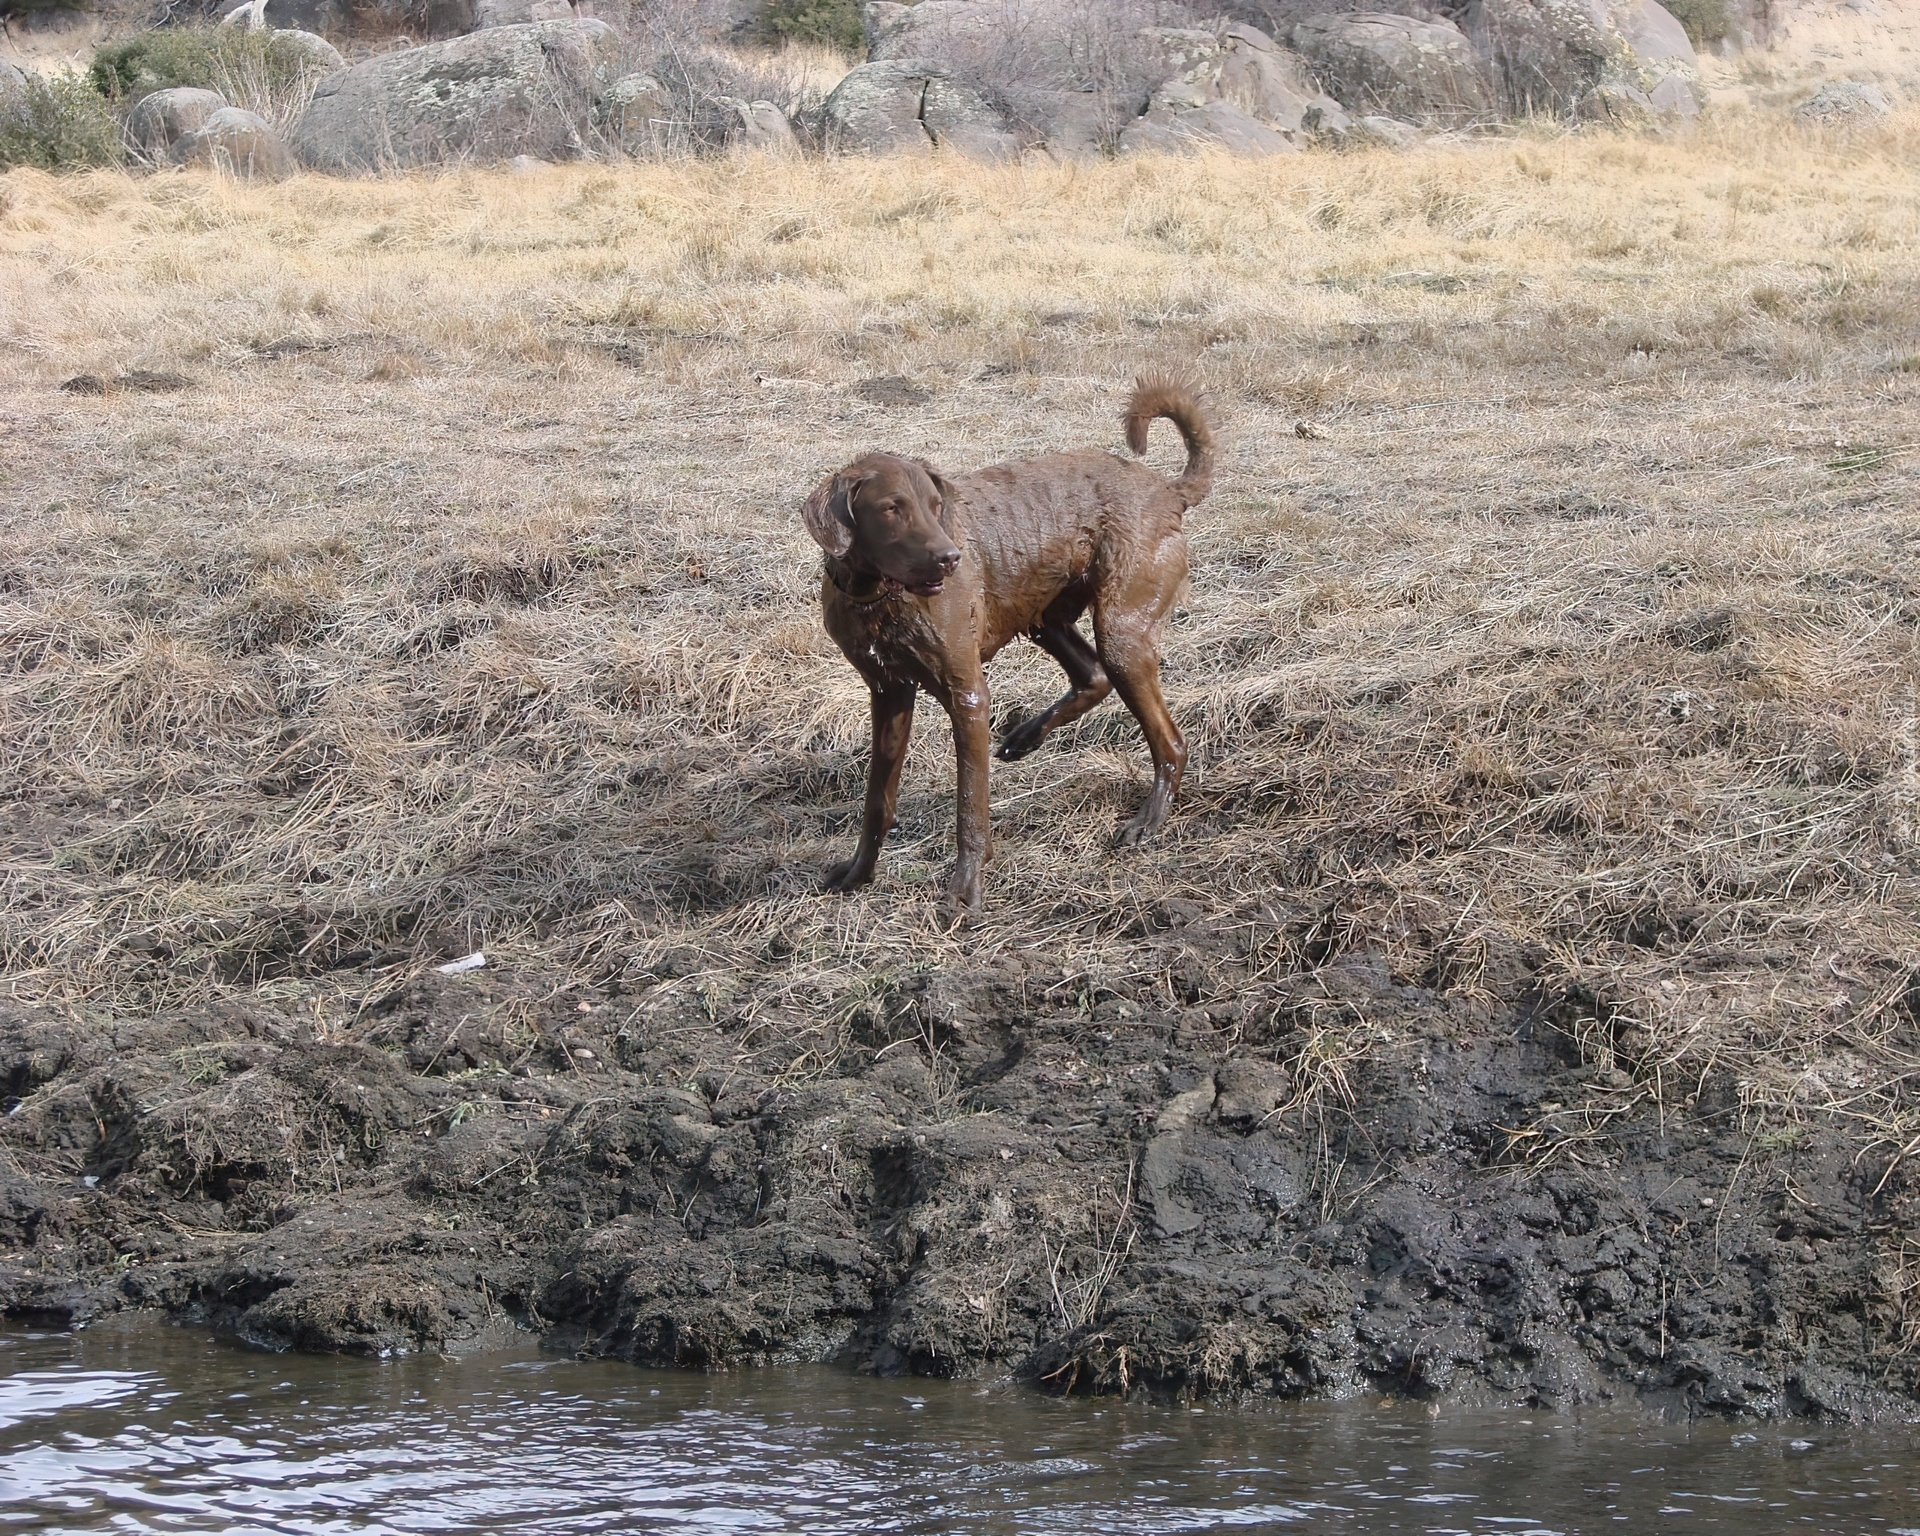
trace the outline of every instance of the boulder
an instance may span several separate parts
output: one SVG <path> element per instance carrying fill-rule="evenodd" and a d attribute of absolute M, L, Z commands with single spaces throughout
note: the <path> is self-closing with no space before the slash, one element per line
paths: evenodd
<path fill-rule="evenodd" d="M 1348 109 L 1421 118 L 1462 118 L 1487 111 L 1491 100 L 1475 50 L 1462 30 L 1447 20 L 1424 21 L 1396 14 L 1366 12 L 1312 17 L 1295 27 L 1291 41 L 1315 70 L 1331 95 Z"/>
<path fill-rule="evenodd" d="M 262 24 L 279 30 L 297 30 L 315 34 L 340 34 L 346 30 L 350 21 L 349 0 L 265 0 L 264 7 L 257 7 L 257 0 L 230 0 L 219 6 L 219 16 L 224 21 L 243 11 L 252 11 L 251 15 L 237 19 L 243 24 Z"/>
<path fill-rule="evenodd" d="M 977 160 L 993 160 L 1017 156 L 1023 146 L 1022 137 L 999 108 L 973 88 L 942 74 L 929 76 L 920 118 L 934 145 Z"/>
<path fill-rule="evenodd" d="M 28 84 L 23 72 L 5 59 L 0 59 L 0 132 L 9 126 L 24 121 L 28 112 Z"/>
<path fill-rule="evenodd" d="M 875 153 L 898 152 L 924 155 L 940 144 L 975 158 L 998 158 L 1018 152 L 1022 144 L 1002 113 L 983 96 L 953 79 L 946 66 L 925 59 L 891 59 L 857 66 L 830 93 L 824 109 L 829 130 L 841 148 Z"/>
<path fill-rule="evenodd" d="M 1305 112 L 1316 103 L 1327 101 L 1304 76 L 1293 56 L 1279 49 L 1267 35 L 1241 23 L 1220 30 L 1153 28 L 1141 35 L 1158 49 L 1166 75 L 1149 102 L 1148 115 L 1189 110 L 1220 101 L 1263 123 L 1288 135 L 1300 132 Z"/>
<path fill-rule="evenodd" d="M 783 156 L 798 153 L 799 146 L 788 117 L 777 104 L 763 100 L 750 102 L 724 96 L 719 103 L 734 114 L 736 122 L 729 135 L 729 143 L 736 147 L 756 152 Z"/>
<path fill-rule="evenodd" d="M 297 29 L 279 29 L 275 35 L 277 41 L 299 52 L 314 74 L 322 74 L 345 67 L 345 59 L 335 47 L 323 37 L 313 32 Z"/>
<path fill-rule="evenodd" d="M 1092 158 L 1107 152 L 1114 146 L 1118 129 L 1137 114 L 1141 103 L 1118 109 L 1112 99 L 1093 92 L 1029 88 L 1015 92 L 1004 105 L 1011 129 L 1027 147 L 1041 149 L 1060 159 Z"/>
<path fill-rule="evenodd" d="M 1401 150 L 1416 148 L 1421 141 L 1420 131 L 1415 125 L 1382 114 L 1368 114 L 1355 119 L 1337 138 L 1346 147 L 1383 147 Z"/>
<path fill-rule="evenodd" d="M 905 17 L 911 7 L 896 0 L 870 0 L 862 9 L 863 40 L 869 62 L 875 58 L 873 50 L 879 38 Z"/>
<path fill-rule="evenodd" d="M 1224 101 L 1215 101 L 1166 113 L 1157 108 L 1128 126 L 1120 135 L 1119 146 L 1123 153 L 1192 153 L 1207 149 L 1220 149 L 1239 155 L 1298 153 L 1301 147 L 1293 138 L 1266 124 L 1244 110 Z"/>
<path fill-rule="evenodd" d="M 1004 40 L 1004 19 L 1000 7 L 975 0 L 920 0 L 914 5 L 869 4 L 862 15 L 870 62 L 931 57 L 945 59 L 956 53 L 994 48 Z M 1048 34 L 1058 31 L 1052 10 L 1036 10 L 1033 25 Z M 1044 45 L 1051 37 L 1021 38 L 1028 47 Z"/>
<path fill-rule="evenodd" d="M 1089 69 L 1088 28 L 1099 29 L 1099 13 L 1023 0 L 919 0 L 912 7 L 876 0 L 862 12 L 870 62 L 938 66 L 945 83 L 932 94 L 944 124 L 928 123 L 957 150 L 981 158 L 999 158 L 1023 148 L 1043 148 L 1061 157 L 1089 156 L 1110 147 L 1115 130 L 1146 106 L 1145 82 L 1133 89 L 1095 91 Z"/>
<path fill-rule="evenodd" d="M 828 132 L 842 149 L 875 153 L 931 154 L 932 139 L 920 117 L 929 76 L 942 68 L 932 61 L 885 61 L 858 66 L 841 80 L 823 105 Z"/>
<path fill-rule="evenodd" d="M 630 153 L 662 152 L 683 144 L 685 136 L 678 121 L 679 115 L 664 84 L 651 74 L 635 73 L 620 76 L 600 94 L 594 115 L 597 129 Z"/>
<path fill-rule="evenodd" d="M 482 29 L 536 22 L 572 19 L 576 13 L 570 0 L 473 0 L 473 28 Z"/>
<path fill-rule="evenodd" d="M 424 15 L 427 35 L 433 39 L 464 34 L 476 28 L 476 0 L 426 0 Z"/>
<path fill-rule="evenodd" d="M 1809 119 L 1822 120 L 1884 116 L 1893 110 L 1892 102 L 1884 90 L 1871 82 L 1849 80 L 1829 83 L 1797 109 L 1798 115 Z"/>
<path fill-rule="evenodd" d="M 200 88 L 180 87 L 153 92 L 139 99 L 132 108 L 126 123 L 127 136 L 137 148 L 151 156 L 168 152 L 181 137 L 202 127 L 213 114 L 226 108 L 229 104 L 218 93 Z"/>
<path fill-rule="evenodd" d="M 1590 88 L 1580 99 L 1573 114 L 1579 123 L 1624 128 L 1644 127 L 1652 121 L 1654 110 L 1648 95 L 1637 88 L 1620 82 L 1614 82 Z"/>
<path fill-rule="evenodd" d="M 1141 34 L 1157 51 L 1167 76 L 1153 92 L 1143 116 L 1120 135 L 1123 150 L 1190 151 L 1211 145 L 1241 154 L 1294 152 L 1316 133 L 1347 127 L 1348 117 L 1334 99 L 1321 93 L 1304 77 L 1297 60 L 1256 28 L 1236 23 L 1217 29 L 1153 28 Z"/>
<path fill-rule="evenodd" d="M 1354 119 L 1332 98 L 1322 96 L 1303 113 L 1301 133 L 1310 142 L 1318 140 L 1337 140 L 1351 129 Z"/>
<path fill-rule="evenodd" d="M 1690 89 L 1698 78 L 1698 59 L 1682 25 L 1655 0 L 1470 0 L 1465 16 L 1468 33 L 1493 66 L 1508 102 L 1515 110 L 1541 109 L 1558 112 L 1577 105 L 1578 116 L 1589 117 L 1586 93 L 1602 87 L 1620 87 L 1647 94 L 1669 76 L 1677 76 Z M 1680 100 L 1677 87 L 1668 96 Z"/>
<path fill-rule="evenodd" d="M 523 153 L 546 159 L 570 159 L 579 153 L 578 126 L 592 122 L 597 101 L 610 81 L 620 43 L 610 27 L 594 18 L 495 27 L 454 39 L 381 55 L 337 72 L 321 81 L 295 133 L 296 148 L 307 163 L 323 169 L 346 171 L 440 163 L 463 158 L 499 160 Z"/>
<path fill-rule="evenodd" d="M 1656 112 L 1664 116 L 1686 118 L 1697 116 L 1700 110 L 1699 103 L 1689 82 L 1679 74 L 1669 74 L 1658 80 L 1647 94 L 1649 103 Z"/>
<path fill-rule="evenodd" d="M 24 105 L 26 96 L 26 84 L 24 74 L 8 60 L 0 59 L 0 111 L 17 111 Z"/>
<path fill-rule="evenodd" d="M 1692 42 L 1679 20 L 1655 0 L 1617 0 L 1606 7 L 1606 20 L 1628 48 L 1632 63 L 1643 70 L 1666 74 L 1676 65 L 1687 75 L 1697 74 L 1698 60 Z"/>
<path fill-rule="evenodd" d="M 1602 124 L 1615 127 L 1647 127 L 1661 120 L 1687 119 L 1699 115 L 1699 104 L 1690 85 L 1678 75 L 1668 75 L 1659 80 L 1650 92 L 1615 79 L 1592 88 L 1577 103 L 1574 114 L 1576 121 L 1582 124 Z"/>
<path fill-rule="evenodd" d="M 209 115 L 199 127 L 184 133 L 172 145 L 171 158 L 176 164 L 224 171 L 248 178 L 282 178 L 298 170 L 294 157 L 270 125 L 260 115 L 227 105 Z"/>

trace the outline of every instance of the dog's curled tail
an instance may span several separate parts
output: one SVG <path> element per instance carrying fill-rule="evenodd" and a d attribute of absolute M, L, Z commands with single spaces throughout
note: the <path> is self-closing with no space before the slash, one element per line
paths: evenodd
<path fill-rule="evenodd" d="M 1183 470 L 1171 483 L 1187 508 L 1195 505 L 1208 494 L 1213 471 L 1214 443 L 1212 432 L 1193 390 L 1164 374 L 1147 374 L 1138 378 L 1123 420 L 1128 447 L 1137 455 L 1144 455 L 1147 447 L 1149 423 L 1160 416 L 1173 422 L 1183 439 L 1189 457 Z"/>

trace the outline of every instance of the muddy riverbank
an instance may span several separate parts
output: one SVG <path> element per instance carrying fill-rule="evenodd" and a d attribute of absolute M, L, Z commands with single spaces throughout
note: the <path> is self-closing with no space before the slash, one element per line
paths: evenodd
<path fill-rule="evenodd" d="M 710 1370 L 752 1361 L 843 1360 L 877 1371 L 966 1376 L 1010 1372 L 1051 1390 L 1427 1396 L 1556 1405 L 1635 1397 L 1673 1411 L 1868 1417 L 1911 1410 L 1914 1363 L 1890 1345 L 1881 1233 L 1901 1217 L 1910 1186 L 1819 1130 L 1762 1144 L 1709 1076 L 1664 1105 L 1635 1090 L 1626 1052 L 1587 996 L 1545 987 L 1511 956 L 1502 995 L 1467 1004 L 1389 975 L 1377 955 L 1347 953 L 1278 983 L 1253 980 L 1262 952 L 1303 937 L 1259 914 L 1210 924 L 1167 905 L 1142 918 L 1169 967 L 1190 947 L 1243 955 L 1238 994 L 1168 1009 L 1152 992 L 1000 966 L 912 973 L 882 984 L 848 1022 L 848 1049 L 829 1071 L 772 1078 L 724 1061 L 751 1027 L 701 995 L 697 958 L 520 1006 L 521 1041 L 475 1029 L 515 988 L 499 967 L 368 990 L 359 1040 L 317 1042 L 295 999 L 110 1025 L 19 1006 L 0 1014 L 0 1068 L 8 1092 L 1 1298 L 9 1312 L 77 1319 L 137 1306 L 202 1320 L 270 1347 L 388 1353 L 458 1349 L 521 1328 L 592 1355 Z M 1314 1017 L 1345 1008 L 1372 1021 L 1365 1058 L 1312 1060 Z M 1329 1084 L 1310 1104 L 1288 1102 L 1313 1070 Z"/>

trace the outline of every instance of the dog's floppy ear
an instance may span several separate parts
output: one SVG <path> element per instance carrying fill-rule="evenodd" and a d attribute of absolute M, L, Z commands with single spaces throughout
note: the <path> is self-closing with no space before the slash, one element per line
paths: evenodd
<path fill-rule="evenodd" d="M 807 499 L 802 508 L 804 521 L 810 534 L 831 557 L 843 558 L 851 549 L 854 527 L 851 504 L 852 494 L 866 478 L 843 471 L 828 477 Z"/>

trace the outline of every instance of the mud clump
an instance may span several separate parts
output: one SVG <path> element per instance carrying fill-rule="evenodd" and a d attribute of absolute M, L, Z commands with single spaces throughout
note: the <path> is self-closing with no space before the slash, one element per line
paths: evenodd
<path fill-rule="evenodd" d="M 35 1006 L 1 1011 L 0 1300 L 9 1312 L 72 1318 L 145 1306 L 231 1328 L 265 1346 L 386 1353 L 474 1344 L 509 1328 L 539 1330 L 558 1346 L 650 1365 L 718 1369 L 752 1362 L 832 1358 L 882 1372 L 1015 1373 L 1054 1391 L 1301 1395 L 1358 1391 L 1554 1405 L 1636 1395 L 1671 1410 L 1862 1417 L 1910 1409 L 1915 1383 L 1911 1299 L 1895 1241 L 1914 1200 L 1902 1167 L 1862 1161 L 1830 1130 L 1759 1140 L 1742 1129 L 1737 1097 L 1706 1083 L 1679 1105 L 1636 1076 L 1600 1002 L 1511 965 L 1506 998 L 1464 1000 L 1401 978 L 1364 949 L 1197 1006 L 1022 971 L 1019 959 L 895 978 L 847 1023 L 836 1059 L 775 1073 L 722 1048 L 738 1024 L 678 996 L 670 975 L 547 996 L 488 971 L 374 984 L 356 1038 L 317 1039 L 294 988 L 205 1012 L 106 1022 Z"/>

